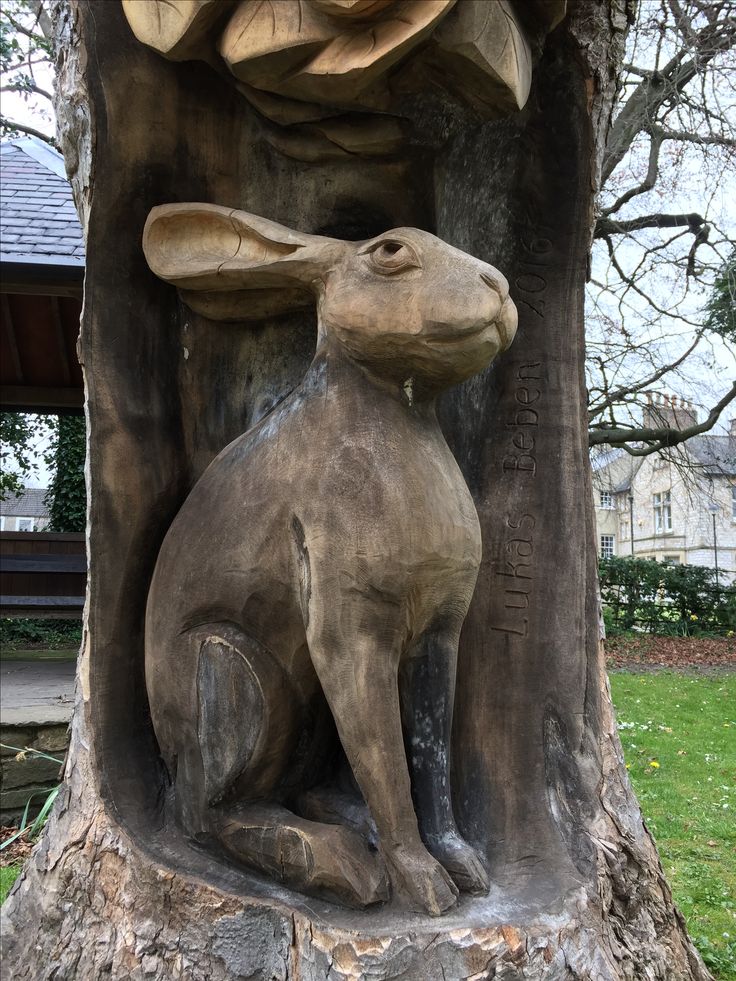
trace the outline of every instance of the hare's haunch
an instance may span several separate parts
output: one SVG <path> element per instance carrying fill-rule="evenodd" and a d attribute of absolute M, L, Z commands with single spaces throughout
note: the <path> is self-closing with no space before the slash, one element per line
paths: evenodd
<path fill-rule="evenodd" d="M 481 555 L 480 531 L 473 501 L 437 424 L 435 394 L 484 368 L 513 341 L 517 316 L 503 275 L 493 268 L 416 229 L 396 229 L 367 242 L 353 243 L 298 233 L 261 218 L 215 206 L 185 204 L 154 208 L 146 227 L 143 246 L 153 272 L 180 288 L 188 305 L 214 319 L 246 320 L 291 309 L 316 295 L 320 329 L 315 358 L 302 384 L 267 416 L 223 450 L 196 484 L 164 539 L 150 590 L 146 618 L 146 678 L 155 733 L 174 784 L 177 818 L 188 835 L 214 840 L 240 861 L 302 891 L 321 893 L 361 907 L 394 896 L 436 916 L 455 903 L 458 891 L 486 892 L 489 882 L 481 859 L 455 827 L 450 790 L 450 737 L 459 633 L 472 596 Z"/>

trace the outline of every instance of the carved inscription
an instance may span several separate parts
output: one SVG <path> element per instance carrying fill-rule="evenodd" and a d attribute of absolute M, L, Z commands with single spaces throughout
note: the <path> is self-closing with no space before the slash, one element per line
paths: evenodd
<path fill-rule="evenodd" d="M 547 258 L 552 249 L 552 241 L 548 237 L 535 235 L 523 242 L 526 255 L 522 263 L 522 269 L 514 280 L 515 294 L 518 302 L 529 309 L 534 315 L 543 320 L 545 315 L 546 295 L 548 283 L 544 273 L 548 262 Z M 535 222 L 530 217 L 530 224 Z"/>
<path fill-rule="evenodd" d="M 531 513 L 507 514 L 504 524 L 504 539 L 496 572 L 496 585 L 503 609 L 493 630 L 520 637 L 528 637 L 530 606 L 534 583 L 534 533 L 536 518 Z M 506 424 L 509 431 L 508 441 L 501 465 L 504 473 L 526 480 L 536 477 L 538 470 L 537 464 L 540 414 L 544 396 L 542 360 L 526 360 L 515 371 L 512 408 Z M 551 239 L 530 230 L 524 241 L 524 256 L 518 273 L 512 282 L 518 307 L 527 310 L 526 319 L 528 326 L 543 326 L 548 282 L 546 271 L 552 246 Z"/>
<path fill-rule="evenodd" d="M 533 531 L 537 522 L 532 514 L 525 513 L 519 516 L 507 515 L 505 521 L 506 534 L 502 549 L 502 554 L 497 573 L 498 582 L 503 597 L 504 617 L 502 624 L 492 626 L 493 630 L 524 637 L 528 634 L 528 616 L 525 611 L 529 610 L 530 598 L 534 583 L 533 565 L 534 545 Z"/>
<path fill-rule="evenodd" d="M 533 407 L 541 397 L 541 390 L 536 384 L 540 378 L 541 361 L 523 363 L 517 370 L 516 377 L 517 385 L 514 392 L 515 407 L 512 419 L 508 424 L 512 431 L 510 439 L 511 445 L 502 465 L 505 472 L 515 471 L 522 475 L 535 476 L 537 467 L 535 450 L 539 417 L 538 409 Z"/>
<path fill-rule="evenodd" d="M 511 472 L 527 478 L 537 476 L 537 447 L 539 418 L 539 402 L 542 396 L 540 361 L 530 361 L 521 364 L 516 372 L 513 415 L 506 425 L 510 428 L 509 446 L 502 463 L 502 468 L 505 473 Z M 528 310 L 532 317 L 543 323 L 548 282 L 544 274 L 552 244 L 550 238 L 534 235 L 524 242 L 525 254 L 520 270 L 513 283 L 518 304 Z"/>

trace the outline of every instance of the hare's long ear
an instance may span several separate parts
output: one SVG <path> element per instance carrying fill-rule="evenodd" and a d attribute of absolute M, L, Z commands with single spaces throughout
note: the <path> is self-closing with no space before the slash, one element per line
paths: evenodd
<path fill-rule="evenodd" d="M 313 302 L 314 284 L 344 252 L 346 245 L 337 240 L 296 232 L 269 220 L 244 212 L 207 204 L 172 204 L 155 207 L 149 215 L 143 234 L 143 249 L 150 268 L 156 275 L 178 287 L 188 305 L 214 320 L 240 320 L 271 315 L 306 306 Z"/>

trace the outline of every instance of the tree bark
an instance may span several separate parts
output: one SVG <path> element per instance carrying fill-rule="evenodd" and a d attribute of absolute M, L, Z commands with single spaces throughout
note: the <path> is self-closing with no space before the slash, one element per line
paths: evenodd
<path fill-rule="evenodd" d="M 6 963 L 15 978 L 323 979 L 598 978 L 705 979 L 708 974 L 689 940 L 627 778 L 612 711 L 600 639 L 585 403 L 583 295 L 597 186 L 625 29 L 625 14 L 614 0 L 581 0 L 545 43 L 527 108 L 506 119 L 482 123 L 423 94 L 406 100 L 419 136 L 394 157 L 306 163 L 283 156 L 266 142 L 263 122 L 229 85 L 201 63 L 168 63 L 134 41 L 117 3 L 77 0 L 55 12 L 61 64 L 60 132 L 87 235 L 87 271 L 80 348 L 87 390 L 90 578 L 85 631 L 65 785 L 46 831 L 2 911 Z M 143 621 L 149 580 L 163 536 L 195 480 L 220 449 L 299 382 L 314 351 L 314 318 L 296 314 L 254 328 L 212 323 L 186 309 L 146 268 L 139 241 L 150 207 L 174 201 L 205 201 L 240 208 L 310 232 L 360 239 L 401 224 L 422 227 L 503 270 L 521 315 L 517 340 L 504 359 L 444 398 L 440 420 L 475 499 L 482 527 L 485 557 L 461 645 L 454 732 L 454 796 L 462 832 L 487 856 L 493 884 L 489 897 L 467 900 L 439 920 L 385 909 L 359 914 L 291 893 L 191 846 L 164 820 L 165 781 L 150 723 L 143 672 Z"/>

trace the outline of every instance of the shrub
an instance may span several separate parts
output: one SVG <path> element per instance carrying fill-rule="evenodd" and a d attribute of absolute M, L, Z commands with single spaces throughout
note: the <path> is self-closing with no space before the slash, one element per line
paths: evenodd
<path fill-rule="evenodd" d="M 82 621 L 50 619 L 2 618 L 0 622 L 0 646 L 8 649 L 21 648 L 25 645 L 43 646 L 49 649 L 62 648 L 77 648 L 81 645 Z"/>
<path fill-rule="evenodd" d="M 713 569 L 701 566 L 661 564 L 654 560 L 614 557 L 601 560 L 599 569 L 601 596 L 607 633 L 611 636 L 623 630 L 635 630 L 661 634 L 695 635 L 705 633 L 725 634 L 736 629 L 736 587 L 718 586 Z"/>

